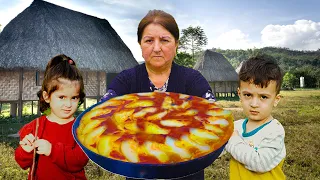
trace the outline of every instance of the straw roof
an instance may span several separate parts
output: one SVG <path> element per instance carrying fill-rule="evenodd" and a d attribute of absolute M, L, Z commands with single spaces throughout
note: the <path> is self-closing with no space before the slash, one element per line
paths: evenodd
<path fill-rule="evenodd" d="M 0 69 L 12 69 L 19 68 L 44 70 L 46 65 L 51 58 L 58 54 L 65 54 L 75 60 L 79 69 L 92 70 L 96 70 L 108 72 L 119 72 L 123 70 L 134 66 L 138 64 L 131 52 L 111 26 L 107 20 L 91 16 L 62 7 L 40 0 L 34 0 L 32 4 L 11 21 L 3 30 L 0 34 Z"/>
<path fill-rule="evenodd" d="M 206 50 L 203 54 L 201 58 L 197 61 L 194 67 L 194 69 L 195 69 L 201 72 L 201 74 L 205 77 L 207 81 L 211 82 L 222 81 L 238 81 L 238 76 L 235 70 L 225 57 L 221 54 L 213 51 L 211 50 Z"/>
<path fill-rule="evenodd" d="M 241 61 L 241 63 L 239 65 L 236 69 L 237 74 L 239 74 L 239 73 L 244 61 Z"/>

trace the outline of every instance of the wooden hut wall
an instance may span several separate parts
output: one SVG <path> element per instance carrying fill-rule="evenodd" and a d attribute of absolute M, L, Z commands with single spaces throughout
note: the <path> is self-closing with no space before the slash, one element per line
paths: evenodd
<path fill-rule="evenodd" d="M 23 75 L 23 87 L 22 96 L 22 100 L 38 100 L 37 92 L 41 89 L 42 82 L 37 85 L 36 82 L 36 77 L 37 71 L 33 71 L 29 70 L 30 71 L 24 70 Z"/>
<path fill-rule="evenodd" d="M 237 90 L 238 84 L 237 82 L 229 81 L 220 81 L 216 82 L 209 82 L 209 84 L 213 91 L 216 97 L 232 97 L 236 96 L 236 92 Z"/>
<path fill-rule="evenodd" d="M 82 73 L 84 78 L 85 88 L 86 97 L 91 98 L 98 99 L 106 93 L 106 74 L 107 73 L 103 72 L 86 71 Z"/>
<path fill-rule="evenodd" d="M 36 81 L 38 72 L 34 70 L 23 70 L 23 72 L 19 72 L 18 70 L 0 70 L 0 103 L 10 103 L 11 112 L 11 116 L 16 116 L 17 112 L 22 114 L 22 111 L 17 111 L 21 105 L 21 109 L 25 102 L 31 102 L 33 106 L 37 107 L 37 103 L 33 101 L 38 101 L 37 93 L 41 88 L 42 81 L 37 85 Z M 86 98 L 100 99 L 106 92 L 106 73 L 104 72 L 91 71 L 82 72 L 83 74 L 85 85 Z M 20 90 L 19 85 L 19 79 L 22 75 L 22 90 L 20 95 L 19 93 Z M 32 114 L 41 112 L 37 111 L 33 111 L 32 107 Z M 19 101 L 19 96 L 21 97 L 22 101 Z"/>
<path fill-rule="evenodd" d="M 99 93 L 101 93 L 97 95 L 101 96 L 99 98 L 103 96 L 106 92 L 107 86 L 106 73 L 104 72 L 99 72 L 99 77 L 100 77 L 99 81 L 100 85 L 100 89 Z"/>
<path fill-rule="evenodd" d="M 0 101 L 14 101 L 18 100 L 19 96 L 19 73 L 18 71 L 8 70 L 0 70 Z"/>

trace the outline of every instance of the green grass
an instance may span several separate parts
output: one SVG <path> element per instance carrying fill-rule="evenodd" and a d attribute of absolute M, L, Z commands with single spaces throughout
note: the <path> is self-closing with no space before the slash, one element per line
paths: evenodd
<path fill-rule="evenodd" d="M 2 104 L 0 117 L 9 117 L 10 113 L 10 104 L 9 103 L 5 103 L 3 104 Z"/>
<path fill-rule="evenodd" d="M 308 179 L 312 180 L 316 179 L 320 179 L 320 119 L 320 90 L 305 90 L 285 91 L 281 91 L 282 100 L 273 112 L 273 116 L 279 120 L 284 126 L 286 133 L 285 143 L 286 143 L 287 154 L 283 168 L 288 180 L 289 179 Z M 3 135 L 0 138 L 0 179 L 25 179 L 27 176 L 27 171 L 22 170 L 16 163 L 14 160 L 14 151 L 19 141 L 15 138 L 11 138 Z M 205 179 L 229 179 L 229 165 L 230 155 L 226 154 L 217 160 L 205 170 Z M 87 177 L 89 179 L 98 179 L 123 180 L 124 178 L 118 175 L 113 174 L 103 170 L 90 161 L 85 168 Z M 235 119 L 239 119 L 244 117 L 241 110 L 239 101 L 228 101 L 222 100 L 217 102 L 221 107 L 228 108 L 232 110 Z"/>
<path fill-rule="evenodd" d="M 0 116 L 0 118 L 6 118 L 10 116 L 10 103 L 3 103 L 2 106 Z M 22 112 L 23 116 L 27 116 L 32 115 L 32 108 L 31 102 L 24 102 L 23 105 L 23 110 Z M 89 107 L 95 104 L 96 104 L 97 100 L 95 99 L 86 98 L 86 106 Z M 34 101 L 33 104 L 33 114 L 36 114 L 37 112 L 37 101 Z M 77 109 L 80 111 L 84 111 L 84 106 L 83 104 Z"/>

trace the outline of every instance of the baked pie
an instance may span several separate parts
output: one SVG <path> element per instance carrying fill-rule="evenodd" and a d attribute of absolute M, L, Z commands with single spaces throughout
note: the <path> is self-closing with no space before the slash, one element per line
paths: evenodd
<path fill-rule="evenodd" d="M 95 106 L 84 114 L 81 118 L 79 126 L 76 130 L 77 136 L 80 142 L 88 149 L 96 153 L 109 158 L 133 163 L 160 164 L 176 163 L 190 160 L 204 156 L 216 150 L 226 143 L 233 132 L 233 117 L 230 111 L 218 107 L 215 103 L 199 97 L 169 92 L 152 92 L 148 93 L 141 93 L 129 94 L 113 98 Z"/>

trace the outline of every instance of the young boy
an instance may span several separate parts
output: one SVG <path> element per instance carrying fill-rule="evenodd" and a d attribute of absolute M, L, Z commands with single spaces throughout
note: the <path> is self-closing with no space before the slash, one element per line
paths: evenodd
<path fill-rule="evenodd" d="M 275 108 L 280 100 L 280 89 L 282 81 L 282 75 L 280 67 L 269 57 L 260 55 L 249 59 L 244 62 L 239 73 L 239 84 L 238 93 L 243 109 L 243 111 L 247 117 L 246 119 L 242 119 L 234 122 L 234 132 L 226 147 L 226 151 L 230 153 L 232 156 L 230 163 L 230 179 L 247 179 L 251 180 L 258 179 L 286 179 L 282 169 L 283 162 L 286 155 L 286 151 L 284 142 L 285 132 L 283 127 L 279 121 L 273 118 L 274 117 L 270 114 L 274 106 Z"/>

